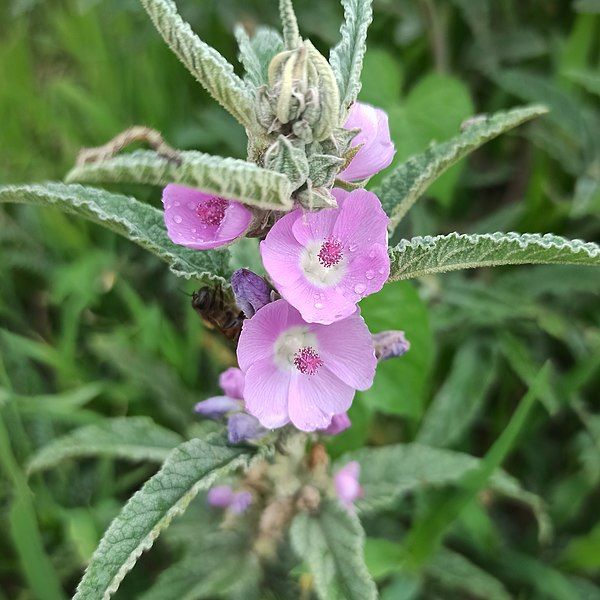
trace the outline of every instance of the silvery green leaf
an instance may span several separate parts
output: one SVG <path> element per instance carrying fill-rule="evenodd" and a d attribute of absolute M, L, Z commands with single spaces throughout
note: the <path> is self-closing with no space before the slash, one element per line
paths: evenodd
<path fill-rule="evenodd" d="M 279 3 L 280 16 L 282 24 L 283 36 L 285 47 L 289 50 L 295 49 L 300 45 L 302 40 L 300 35 L 296 16 L 293 7 L 292 0 L 280 0 Z"/>
<path fill-rule="evenodd" d="M 340 28 L 341 39 L 331 51 L 329 61 L 335 74 L 340 94 L 341 105 L 343 114 L 356 99 L 361 87 L 360 80 L 363 60 L 366 48 L 367 31 L 372 19 L 372 0 L 341 0 L 344 8 L 344 22 Z"/>
<path fill-rule="evenodd" d="M 204 440 L 194 439 L 182 444 L 171 453 L 158 473 L 148 480 L 139 491 L 135 493 L 109 527 L 95 552 L 77 589 L 74 600 L 108 599 L 115 593 L 124 577 L 133 567 L 142 553 L 150 548 L 156 539 L 174 517 L 184 512 L 188 505 L 199 492 L 208 488 L 220 477 L 239 468 L 248 467 L 250 457 L 248 449 L 229 447 L 217 436 Z"/>
<path fill-rule="evenodd" d="M 485 267 L 516 264 L 563 264 L 600 266 L 600 248 L 597 244 L 580 240 L 570 240 L 551 234 L 520 234 L 512 232 L 508 233 L 480 234 L 459 234 L 454 232 L 447 235 L 418 237 L 402 241 L 390 250 L 391 266 L 390 280 L 408 279 L 460 269 Z"/>
<path fill-rule="evenodd" d="M 246 128 L 252 128 L 254 124 L 253 95 L 241 79 L 235 74 L 232 66 L 221 54 L 201 40 L 192 30 L 189 24 L 184 21 L 178 13 L 175 3 L 171 0 L 140 0 L 165 41 L 181 61 L 208 92 Z"/>
<path fill-rule="evenodd" d="M 162 463 L 173 449 L 183 441 L 180 435 L 156 424 L 148 417 L 120 417 L 112 419 L 106 419 L 99 423 L 78 428 L 40 448 L 32 457 L 29 464 L 29 471 L 32 472 L 52 468 L 66 459 L 100 456 L 136 461 L 145 460 Z"/>
<path fill-rule="evenodd" d="M 360 481 L 364 491 L 363 498 L 357 501 L 356 505 L 360 513 L 370 514 L 393 507 L 399 499 L 412 492 L 431 487 L 445 486 L 459 483 L 466 473 L 473 471 L 481 465 L 481 459 L 461 452 L 437 448 L 417 443 L 391 445 L 377 448 L 364 448 L 347 454 L 338 459 L 336 466 L 340 467 L 355 459 L 361 464 Z M 518 481 L 500 469 L 490 478 L 490 488 L 494 491 L 528 505 L 537 517 L 541 538 L 547 537 L 551 528 L 543 500 L 538 496 L 523 489 Z"/>
<path fill-rule="evenodd" d="M 377 598 L 377 590 L 364 562 L 364 532 L 358 518 L 343 507 L 335 500 L 328 500 L 322 503 L 317 514 L 301 513 L 295 517 L 290 530 L 290 535 L 293 548 L 297 555 L 305 562 L 314 578 L 315 591 L 321 600 L 367 600 Z"/>
<path fill-rule="evenodd" d="M 477 117 L 466 123 L 464 131 L 455 137 L 443 143 L 433 144 L 423 153 L 412 157 L 400 165 L 382 181 L 381 185 L 374 191 L 380 199 L 385 210 L 390 218 L 390 230 L 392 232 L 415 202 L 435 180 L 451 166 L 486 142 L 524 122 L 546 113 L 547 108 L 537 105 L 518 108 L 488 116 Z"/>
<path fill-rule="evenodd" d="M 268 27 L 258 27 L 252 38 L 249 37 L 242 25 L 238 25 L 235 29 L 235 33 L 240 51 L 239 58 L 244 67 L 246 72 L 245 79 L 256 88 L 268 84 L 268 67 L 273 57 L 284 49 L 283 40 L 278 32 Z"/>
<path fill-rule="evenodd" d="M 304 148 L 294 144 L 285 136 L 281 135 L 269 148 L 266 152 L 264 158 L 265 167 L 270 171 L 274 171 L 284 174 L 291 183 L 292 190 L 296 190 L 305 183 L 309 173 L 309 165 Z"/>
<path fill-rule="evenodd" d="M 330 154 L 312 154 L 308 157 L 309 177 L 313 185 L 317 187 L 322 187 L 332 188 L 336 175 L 344 163 L 343 159 Z"/>
<path fill-rule="evenodd" d="M 211 251 L 199 252 L 176 245 L 167 237 L 162 211 L 130 197 L 76 184 L 68 185 L 61 183 L 44 183 L 46 184 L 0 186 L 0 202 L 22 203 L 57 207 L 64 211 L 87 219 L 104 226 L 129 239 L 168 263 L 174 274 L 188 279 L 197 278 L 210 285 L 225 284 L 229 275 L 228 266 L 228 251 Z"/>
<path fill-rule="evenodd" d="M 179 163 L 168 159 L 155 152 L 142 150 L 127 154 L 122 154 L 106 160 L 88 163 L 74 167 L 67 175 L 66 180 L 70 182 L 91 183 L 138 183 L 164 186 L 169 183 L 177 183 L 197 188 L 203 191 L 264 209 L 287 210 L 292 208 L 291 193 L 291 183 L 283 174 L 261 168 L 252 163 L 237 159 L 214 156 L 194 151 L 186 151 L 179 153 Z"/>

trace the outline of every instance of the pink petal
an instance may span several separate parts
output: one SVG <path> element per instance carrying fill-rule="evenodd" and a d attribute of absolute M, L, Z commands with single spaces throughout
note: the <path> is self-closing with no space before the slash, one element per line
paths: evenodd
<path fill-rule="evenodd" d="M 330 324 L 337 320 L 347 317 L 356 311 L 356 297 L 346 293 L 342 282 L 337 286 L 322 288 L 314 285 L 303 276 L 291 284 L 287 285 L 279 285 L 278 289 L 283 298 L 297 307 L 303 319 L 308 323 Z"/>
<path fill-rule="evenodd" d="M 338 377 L 341 381 L 355 389 L 364 390 L 372 386 L 377 362 L 371 335 L 363 318 L 357 312 L 350 317 L 327 326 L 313 325 L 310 330 L 316 334 L 318 341 L 318 352 L 327 368 Z"/>
<path fill-rule="evenodd" d="M 272 357 L 275 342 L 282 331 L 286 330 L 289 321 L 297 322 L 300 318 L 299 314 L 284 300 L 278 300 L 264 306 L 250 319 L 245 319 L 238 343 L 237 352 L 238 363 L 242 371 L 247 371 L 252 364 L 259 360 Z"/>
<path fill-rule="evenodd" d="M 263 427 L 270 428 L 280 427 L 289 422 L 288 409 L 288 397 L 291 373 L 280 369 L 276 366 L 271 358 L 263 358 L 253 363 L 246 373 L 245 381 L 244 394 L 246 409 L 249 413 L 258 419 Z"/>
<path fill-rule="evenodd" d="M 314 240 L 322 241 L 328 238 L 332 233 L 334 224 L 338 216 L 338 209 L 325 209 L 317 212 L 305 212 L 295 220 L 292 226 L 292 230 L 296 240 L 303 246 Z"/>
<path fill-rule="evenodd" d="M 303 431 L 312 431 L 325 428 L 331 423 L 333 415 L 347 411 L 351 404 L 354 396 L 355 390 L 341 381 L 327 367 L 321 367 L 315 375 L 292 374 L 289 390 L 289 402 L 288 407 L 290 420 L 297 428 Z"/>
<path fill-rule="evenodd" d="M 196 189 L 174 184 L 168 184 L 163 191 L 164 218 L 169 237 L 174 243 L 194 249 L 204 250 L 218 247 L 226 244 L 243 235 L 251 222 L 252 212 L 238 202 L 229 201 L 223 220 L 220 225 L 206 225 L 201 222 L 196 212 L 198 205 L 215 197 Z"/>
<path fill-rule="evenodd" d="M 300 258 L 303 248 L 294 237 L 293 230 L 293 225 L 303 212 L 299 209 L 289 213 L 277 221 L 260 245 L 260 250 L 265 268 L 277 285 L 290 284 L 295 282 L 302 274 L 300 267 Z"/>
<path fill-rule="evenodd" d="M 355 147 L 362 144 L 362 148 L 356 154 L 347 168 L 339 174 L 340 179 L 347 181 L 357 181 L 368 178 L 390 165 L 395 153 L 394 145 L 391 141 L 387 114 L 382 110 L 364 103 L 356 102 L 352 107 L 348 118 L 344 126 L 346 129 L 360 128 L 361 132 L 353 139 L 351 146 Z"/>
<path fill-rule="evenodd" d="M 354 248 L 355 252 L 360 249 L 368 246 L 373 243 L 377 243 L 387 246 L 387 227 L 389 220 L 383 209 L 379 200 L 375 194 L 362 189 L 358 189 L 351 192 L 344 198 L 341 209 L 333 230 L 333 235 L 339 239 L 350 249 Z M 337 196 L 339 192 L 335 189 L 333 194 Z"/>
<path fill-rule="evenodd" d="M 348 269 L 344 278 L 340 285 L 344 289 L 343 293 L 347 298 L 357 302 L 361 299 L 380 290 L 388 279 L 390 271 L 390 259 L 388 254 L 387 247 L 380 244 L 372 244 L 369 250 L 365 249 L 363 253 L 358 253 L 354 260 L 350 261 L 348 265 Z"/>

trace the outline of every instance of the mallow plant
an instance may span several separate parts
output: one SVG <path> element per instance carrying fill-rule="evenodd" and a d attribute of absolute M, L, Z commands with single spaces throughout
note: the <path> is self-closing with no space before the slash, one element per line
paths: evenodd
<path fill-rule="evenodd" d="M 163 571 L 144 598 L 283 597 L 314 593 L 320 598 L 368 599 L 377 597 L 377 587 L 365 563 L 362 520 L 388 508 L 404 494 L 422 486 L 460 482 L 462 493 L 432 510 L 398 558 L 408 569 L 418 567 L 440 538 L 449 519 L 485 484 L 538 510 L 538 502 L 498 467 L 519 429 L 544 374 L 535 381 L 502 436 L 483 461 L 457 452 L 413 444 L 367 448 L 331 462 L 324 440 L 353 426 L 347 414 L 357 391 L 370 389 L 381 361 L 402 361 L 412 342 L 400 331 L 370 331 L 361 315 L 360 301 L 392 282 L 461 269 L 517 264 L 555 264 L 600 265 L 600 249 L 596 244 L 549 235 L 509 233 L 443 235 L 398 239 L 394 232 L 410 208 L 445 170 L 487 141 L 548 111 L 541 105 L 525 106 L 468 120 L 453 139 L 433 144 L 386 175 L 375 189 L 366 190 L 370 178 L 390 165 L 395 154 L 385 111 L 357 101 L 368 26 L 372 18 L 371 0 L 342 0 L 344 15 L 339 41 L 326 57 L 300 33 L 291 0 L 280 0 L 282 33 L 262 26 L 250 33 L 240 26 L 235 31 L 245 75 L 241 79 L 222 55 L 199 39 L 179 15 L 173 0 L 140 0 L 164 40 L 203 87 L 246 129 L 248 144 L 247 161 L 170 148 L 157 131 L 135 126 L 101 147 L 83 150 L 65 182 L 0 187 L 0 201 L 54 206 L 112 229 L 165 260 L 175 275 L 199 282 L 192 306 L 236 347 L 238 366 L 227 369 L 218 380 L 223 394 L 199 402 L 190 418 L 202 421 L 198 437 L 184 441 L 145 420 L 121 418 L 106 432 L 89 426 L 34 457 L 31 470 L 52 466 L 49 456 L 69 455 L 68 446 L 85 436 L 103 435 L 102 443 L 121 447 L 130 435 L 143 441 L 150 460 L 163 459 L 165 448 L 171 449 L 158 472 L 130 499 L 105 533 L 77 589 L 75 599 L 110 598 L 143 553 L 200 492 L 204 498 L 172 527 L 188 540 L 187 553 Z M 96 186 L 119 183 L 160 186 L 163 210 Z M 231 262 L 228 247 L 244 238 L 254 239 L 263 265 L 259 273 Z M 145 141 L 152 149 L 122 152 L 131 141 Z M 385 308 L 402 314 L 401 304 Z"/>

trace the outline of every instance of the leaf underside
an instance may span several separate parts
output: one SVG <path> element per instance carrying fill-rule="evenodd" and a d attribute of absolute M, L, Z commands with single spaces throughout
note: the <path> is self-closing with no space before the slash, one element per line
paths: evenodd
<path fill-rule="evenodd" d="M 168 263 L 173 274 L 189 279 L 196 278 L 209 285 L 226 284 L 229 275 L 227 251 L 211 251 L 199 252 L 175 245 L 167 236 L 162 211 L 130 197 L 76 184 L 51 183 L 40 184 L 0 186 L 0 203 L 5 202 L 52 206 L 102 225 L 129 239 Z"/>
<path fill-rule="evenodd" d="M 94 554 L 78 587 L 73 600 L 107 600 L 118 588 L 125 575 L 131 570 L 141 554 L 152 546 L 155 540 L 170 523 L 174 517 L 184 512 L 188 505 L 201 490 L 209 488 L 217 478 L 238 468 L 247 466 L 250 456 L 247 449 L 228 447 L 220 438 L 210 437 L 205 440 L 195 439 L 186 442 L 173 451 L 159 472 L 146 482 L 142 488 L 131 498 L 109 527 Z"/>
<path fill-rule="evenodd" d="M 551 234 L 523 234 L 513 233 L 475 234 L 469 235 L 454 232 L 446 235 L 418 237 L 402 241 L 390 250 L 391 266 L 390 280 L 408 279 L 460 269 L 521 264 L 562 264 L 600 266 L 600 248 L 597 244 L 580 240 L 570 240 Z"/>
<path fill-rule="evenodd" d="M 445 142 L 432 144 L 426 151 L 410 158 L 390 173 L 374 191 L 379 197 L 386 212 L 390 218 L 389 228 L 392 233 L 406 213 L 432 183 L 451 166 L 486 142 L 525 122 L 548 112 L 546 107 L 539 105 L 514 108 L 509 111 L 496 113 L 491 116 L 482 116 L 481 120 L 474 118 L 472 124 L 468 125 L 462 133 Z"/>
<path fill-rule="evenodd" d="M 179 153 L 180 162 L 176 162 L 152 151 L 141 150 L 132 153 L 119 155 L 113 158 L 74 167 L 67 175 L 66 182 L 91 183 L 133 183 L 163 186 L 172 183 L 187 185 L 223 197 L 261 208 L 284 211 L 292 209 L 291 184 L 283 174 L 261 168 L 254 164 L 238 159 L 218 157 L 195 151 L 186 151 Z"/>

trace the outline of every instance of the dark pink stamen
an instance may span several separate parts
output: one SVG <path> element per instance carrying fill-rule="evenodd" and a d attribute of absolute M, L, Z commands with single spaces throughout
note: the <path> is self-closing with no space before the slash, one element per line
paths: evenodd
<path fill-rule="evenodd" d="M 328 238 L 323 243 L 318 255 L 318 259 L 321 264 L 326 267 L 331 267 L 339 263 L 343 259 L 342 246 L 339 240 L 332 238 Z"/>
<path fill-rule="evenodd" d="M 309 346 L 310 347 L 304 347 L 297 351 L 294 357 L 294 364 L 301 373 L 313 376 L 324 363 L 320 357 L 313 348 Z"/>
<path fill-rule="evenodd" d="M 225 212 L 228 206 L 228 201 L 218 197 L 211 197 L 211 198 L 198 204 L 196 209 L 196 213 L 202 224 L 216 226 L 220 225 L 225 216 Z"/>

